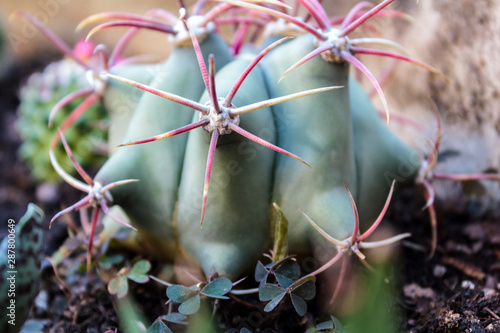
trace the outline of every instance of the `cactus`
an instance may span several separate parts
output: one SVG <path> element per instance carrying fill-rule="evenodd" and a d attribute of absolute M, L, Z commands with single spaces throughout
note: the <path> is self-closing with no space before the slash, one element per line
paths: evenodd
<path fill-rule="evenodd" d="M 115 200 L 120 201 L 129 218 L 138 225 L 142 225 L 140 235 L 154 244 L 163 244 L 162 256 L 171 256 L 175 250 L 174 233 L 172 223 L 183 161 L 186 138 L 182 135 L 141 147 L 135 146 L 120 148 L 103 167 L 95 178 L 104 183 L 128 178 L 141 179 L 138 183 L 127 187 L 126 192 L 113 193 Z M 183 126 L 188 125 L 193 115 L 193 111 L 186 107 L 147 93 L 139 102 L 123 141 L 131 141 L 157 134 Z M 196 60 L 196 55 L 191 46 L 183 46 L 182 38 L 161 68 L 158 75 L 151 84 L 153 88 L 181 94 L 197 101 L 203 92 L 203 81 L 200 76 Z M 201 43 L 200 47 L 208 52 L 217 54 L 217 65 L 221 67 L 231 59 L 229 51 L 220 37 L 210 32 Z M 138 167 L 134 166 L 137 159 L 145 162 Z M 157 195 L 149 196 L 152 187 Z"/>
<path fill-rule="evenodd" d="M 18 130 L 23 140 L 19 151 L 20 157 L 26 161 L 30 167 L 34 177 L 39 181 L 55 181 L 60 179 L 50 163 L 47 153 L 57 128 L 82 101 L 80 99 L 66 105 L 53 121 L 55 126 L 47 127 L 50 113 L 55 103 L 70 93 L 82 89 L 88 84 L 85 75 L 85 70 L 74 61 L 70 59 L 64 59 L 48 65 L 43 72 L 32 74 L 19 93 L 21 102 L 18 111 Z M 66 133 L 66 138 L 77 159 L 85 167 L 99 167 L 105 160 L 105 154 L 99 152 L 98 146 L 106 142 L 107 131 L 105 129 L 108 119 L 102 105 L 93 105 Z M 65 154 L 63 147 L 58 147 L 55 153 L 60 161 Z M 69 170 L 71 165 L 69 160 L 64 160 L 63 167 Z"/>
<path fill-rule="evenodd" d="M 410 235 L 404 234 L 374 243 L 364 242 L 381 223 L 395 189 L 395 183 L 420 184 L 426 189 L 427 207 L 433 215 L 433 196 L 430 182 L 434 179 L 499 179 L 498 175 L 451 176 L 435 175 L 436 153 L 424 159 L 390 132 L 372 105 L 368 96 L 349 73 L 353 66 L 368 77 L 383 104 L 388 123 L 389 107 L 377 78 L 354 56 L 358 54 L 395 58 L 415 64 L 444 77 L 437 69 L 408 56 L 400 44 L 381 38 L 348 38 L 349 34 L 375 15 L 402 16 L 399 12 L 383 10 L 395 0 L 386 0 L 373 7 L 363 1 L 340 20 L 330 20 L 319 1 L 298 0 L 296 6 L 307 11 L 307 19 L 297 19 L 282 2 L 269 0 L 264 3 L 227 0 L 203 13 L 205 1 L 197 3 L 190 14 L 182 6 L 178 20 L 163 11 L 150 12 L 146 16 L 115 12 L 89 17 L 82 25 L 107 19 L 116 21 L 102 23 L 90 31 L 89 37 L 101 30 L 118 26 L 130 27 L 118 49 L 140 28 L 167 32 L 174 49 L 166 61 L 147 70 L 126 63 L 122 65 L 107 58 L 101 48 L 96 48 L 100 66 L 89 68 L 93 84 L 87 94 L 92 102 L 101 97 L 112 115 L 117 101 L 136 91 L 141 94 L 140 100 L 132 105 L 133 112 L 122 142 L 94 177 L 90 177 L 75 157 L 66 138 L 79 116 L 70 116 L 64 121 L 50 148 L 50 161 L 59 175 L 72 186 L 86 193 L 84 198 L 53 217 L 51 223 L 64 213 L 93 207 L 87 254 L 87 268 L 90 272 L 95 231 L 102 212 L 117 222 L 136 231 L 143 245 L 158 260 L 169 261 L 186 258 L 199 264 L 207 280 L 190 288 L 168 284 L 167 297 L 180 304 L 179 311 L 189 315 L 199 308 L 200 297 L 225 298 L 226 293 L 239 294 L 231 281 L 246 274 L 257 264 L 260 300 L 269 301 L 264 311 L 272 311 L 285 299 L 290 300 L 300 316 L 307 311 L 306 302 L 315 296 L 314 278 L 347 254 L 354 253 L 367 265 L 360 248 L 386 246 Z M 302 277 L 289 253 L 311 256 L 315 246 L 326 241 L 317 238 L 318 232 L 338 249 L 338 253 L 317 270 Z M 83 182 L 75 179 L 63 169 L 54 150 L 59 140 Z M 282 21 L 280 29 L 270 33 L 259 50 L 248 30 L 254 26 L 258 32 Z M 227 44 L 215 28 L 225 23 L 236 24 L 238 28 L 231 45 Z M 274 241 L 275 245 L 271 263 L 264 265 L 258 260 Z M 121 206 L 129 221 L 115 217 L 108 207 L 112 205 Z M 398 49 L 401 53 L 361 47 L 365 42 Z M 211 293 L 206 290 L 220 282 L 228 286 Z M 298 37 L 290 40 L 282 36 L 292 30 Z M 439 135 L 433 149 L 439 150 Z M 273 237 L 273 222 L 279 227 Z M 246 39 L 251 41 L 249 47 L 243 46 Z M 273 202 L 278 212 L 272 213 Z"/>
<path fill-rule="evenodd" d="M 127 44 L 137 31 L 131 31 L 119 41 L 113 51 L 108 55 L 103 45 L 95 45 L 90 41 L 80 40 L 72 49 L 34 17 L 28 13 L 20 11 L 14 15 L 23 16 L 33 24 L 66 55 L 65 59 L 49 64 L 42 73 L 34 73 L 20 92 L 19 123 L 18 129 L 23 139 L 23 144 L 20 149 L 20 154 L 29 164 L 36 179 L 40 181 L 54 181 L 59 179 L 51 166 L 46 152 L 57 144 L 57 127 L 66 132 L 66 138 L 78 161 L 85 166 L 101 166 L 105 159 L 106 143 L 108 133 L 106 129 L 109 125 L 107 111 L 116 123 L 128 109 L 133 109 L 140 95 L 133 95 L 125 86 L 108 85 L 97 73 L 103 70 L 108 70 L 113 73 L 145 82 L 149 82 L 156 71 L 155 65 L 135 65 L 136 59 L 125 58 L 120 54 Z M 59 159 L 65 154 L 61 146 L 53 151 Z M 70 169 L 70 162 L 66 159 L 62 165 L 65 169 Z M 111 124 L 111 139 L 118 135 Z M 116 103 L 116 98 L 122 102 Z"/>

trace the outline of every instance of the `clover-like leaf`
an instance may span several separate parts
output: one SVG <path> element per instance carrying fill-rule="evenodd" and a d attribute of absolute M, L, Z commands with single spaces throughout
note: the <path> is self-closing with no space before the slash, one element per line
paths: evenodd
<path fill-rule="evenodd" d="M 334 326 L 333 322 L 329 321 L 325 321 L 318 324 L 313 328 L 308 329 L 305 333 L 310 333 L 329 332 L 335 332 L 334 330 Z"/>
<path fill-rule="evenodd" d="M 199 294 L 198 293 L 197 291 L 187 287 L 180 285 L 173 285 L 168 287 L 166 292 L 169 299 L 169 301 L 173 301 L 178 303 L 182 303 L 184 302 L 195 295 Z"/>
<path fill-rule="evenodd" d="M 285 289 L 289 287 L 293 284 L 295 280 L 299 278 L 300 274 L 300 267 L 296 261 L 290 260 L 292 258 L 288 258 L 288 260 L 284 262 L 275 270 L 274 274 L 280 286 Z"/>
<path fill-rule="evenodd" d="M 256 266 L 255 271 L 254 277 L 257 282 L 260 282 L 266 279 L 268 275 L 268 271 L 261 261 L 258 261 Z"/>
<path fill-rule="evenodd" d="M 299 316 L 304 316 L 307 311 L 307 305 L 305 301 L 300 297 L 292 293 L 290 295 L 292 302 L 293 305 L 296 311 Z"/>
<path fill-rule="evenodd" d="M 334 316 L 330 316 L 330 320 L 317 324 L 316 327 L 307 330 L 306 333 L 314 333 L 325 332 L 336 333 L 340 333 L 344 332 L 342 323 L 336 318 Z"/>
<path fill-rule="evenodd" d="M 281 301 L 286 294 L 286 292 L 284 291 L 280 294 L 279 294 L 274 298 L 265 306 L 264 310 L 265 312 L 269 312 L 273 310 Z"/>
<path fill-rule="evenodd" d="M 130 273 L 141 274 L 146 274 L 151 268 L 151 263 L 147 260 L 140 260 L 136 262 L 131 269 Z"/>
<path fill-rule="evenodd" d="M 172 333 L 172 332 L 164 322 L 160 320 L 156 320 L 147 330 L 146 333 Z"/>
<path fill-rule="evenodd" d="M 160 317 L 164 320 L 174 323 L 182 325 L 187 325 L 188 323 L 186 322 L 187 316 L 183 314 L 179 313 L 171 313 Z"/>
<path fill-rule="evenodd" d="M 300 268 L 299 264 L 295 261 L 288 257 L 288 260 L 283 263 L 277 268 L 275 272 L 287 277 L 290 279 L 295 280 L 299 278 L 300 276 Z"/>
<path fill-rule="evenodd" d="M 101 268 L 105 270 L 109 269 L 114 265 L 122 263 L 124 259 L 122 255 L 112 255 L 110 256 L 101 256 L 99 260 L 99 264 Z"/>
<path fill-rule="evenodd" d="M 316 294 L 316 287 L 313 280 L 309 279 L 305 280 L 299 280 L 301 283 L 291 288 L 291 294 L 297 295 L 305 300 L 310 300 L 314 298 Z"/>
<path fill-rule="evenodd" d="M 294 281 L 286 276 L 278 273 L 274 273 L 275 277 L 279 284 L 283 289 L 287 289 L 289 287 L 294 284 Z"/>
<path fill-rule="evenodd" d="M 190 315 L 196 313 L 200 308 L 200 297 L 197 293 L 196 295 L 188 299 L 181 304 L 178 309 L 179 313 L 186 315 Z"/>
<path fill-rule="evenodd" d="M 282 293 L 286 292 L 285 291 L 284 289 L 278 286 L 271 284 L 265 284 L 259 288 L 259 300 L 262 301 L 267 301 L 271 300 L 276 297 Z"/>
<path fill-rule="evenodd" d="M 149 261 L 145 260 L 138 260 L 132 267 L 128 275 L 128 278 L 138 283 L 145 283 L 149 281 L 149 277 L 147 273 L 151 268 L 151 264 Z"/>
<path fill-rule="evenodd" d="M 232 283 L 229 279 L 225 278 L 217 278 L 209 283 L 201 290 L 201 294 L 212 298 L 226 299 L 230 298 L 226 296 L 223 296 L 228 293 L 231 289 L 232 287 Z"/>
<path fill-rule="evenodd" d="M 148 275 L 144 274 L 136 274 L 132 272 L 131 271 L 128 275 L 128 278 L 132 280 L 137 283 L 145 283 L 149 281 L 149 279 Z"/>
<path fill-rule="evenodd" d="M 108 287 L 108 291 L 112 294 L 116 295 L 119 299 L 123 297 L 127 294 L 128 290 L 128 282 L 126 277 L 124 276 L 119 276 L 114 278 L 109 282 Z"/>

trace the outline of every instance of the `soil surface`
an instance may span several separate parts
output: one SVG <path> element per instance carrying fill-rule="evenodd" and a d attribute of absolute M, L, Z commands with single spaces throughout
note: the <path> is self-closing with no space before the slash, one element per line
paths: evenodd
<path fill-rule="evenodd" d="M 468 213 L 472 207 L 464 204 L 451 210 L 440 210 L 444 203 L 436 202 L 439 224 L 439 244 L 435 256 L 429 260 L 427 250 L 430 237 L 430 230 L 427 213 L 420 210 L 424 204 L 421 193 L 413 189 L 408 189 L 399 193 L 394 200 L 386 219 L 398 231 L 412 233 L 413 237 L 403 245 L 402 250 L 399 286 L 393 306 L 400 315 L 397 321 L 398 332 L 500 332 L 500 226 L 499 221 L 486 215 L 480 219 L 471 219 Z M 18 160 L 16 151 L 21 141 L 15 130 L 17 100 L 16 96 L 20 85 L 30 72 L 48 62 L 49 58 L 28 64 L 14 64 L 0 82 L 0 171 L 2 178 L 0 185 L 0 217 L 2 225 L 9 218 L 20 219 L 30 201 L 39 204 L 46 213 L 46 223 L 62 206 L 79 200 L 79 194 L 64 184 L 49 186 L 35 183 L 24 163 Z M 50 269 L 45 268 L 41 294 L 38 298 L 32 316 L 45 323 L 45 332 L 103 332 L 115 329 L 119 325 L 111 297 L 99 276 L 91 276 L 92 284 L 88 284 L 85 272 L 75 271 L 75 277 L 70 285 L 66 286 L 58 280 Z M 317 310 L 314 304 L 308 305 L 311 311 L 303 318 L 296 315 L 292 308 L 283 308 L 278 316 L 265 314 L 255 296 L 236 298 L 217 309 L 218 316 L 224 319 L 224 330 L 245 327 L 256 332 L 304 332 L 310 323 L 319 320 L 316 314 Z M 149 319 L 153 320 L 167 311 L 165 289 L 151 284 L 141 285 L 130 283 L 131 292 L 136 294 Z M 55 225 L 46 235 L 45 253 L 49 254 L 58 248 L 66 236 L 65 227 Z M 68 266 L 60 274 L 71 271 Z M 176 329 L 182 330 L 182 326 L 172 325 Z"/>

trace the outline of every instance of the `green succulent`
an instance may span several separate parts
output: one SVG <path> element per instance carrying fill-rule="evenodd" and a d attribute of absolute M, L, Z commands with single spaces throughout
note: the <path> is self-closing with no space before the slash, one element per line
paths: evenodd
<path fill-rule="evenodd" d="M 28 163 L 36 180 L 53 182 L 61 180 L 50 164 L 48 152 L 51 142 L 56 134 L 58 127 L 79 104 L 83 99 L 78 99 L 70 103 L 58 112 L 51 126 L 48 126 L 49 114 L 56 103 L 70 93 L 88 86 L 84 69 L 72 60 L 64 59 L 48 65 L 43 72 L 32 74 L 20 91 L 20 103 L 18 111 L 19 118 L 17 128 L 22 138 L 23 142 L 19 150 L 20 157 Z M 76 121 L 74 125 L 65 132 L 65 136 L 78 162 L 87 167 L 96 167 L 103 163 L 105 156 L 98 153 L 98 146 L 105 142 L 107 135 L 107 115 L 102 105 L 96 104 L 89 109 Z M 69 160 L 64 153 L 64 149 L 60 146 L 54 152 L 64 169 L 71 170 Z"/>

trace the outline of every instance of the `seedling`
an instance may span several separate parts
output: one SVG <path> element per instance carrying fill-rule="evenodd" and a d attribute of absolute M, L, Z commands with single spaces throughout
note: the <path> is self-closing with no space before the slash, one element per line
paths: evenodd
<path fill-rule="evenodd" d="M 217 278 L 207 283 L 199 283 L 191 287 L 187 287 L 180 285 L 173 285 L 167 288 L 167 295 L 168 299 L 167 304 L 170 302 L 181 303 L 178 310 L 180 314 L 189 315 L 196 313 L 200 308 L 200 301 L 202 297 L 206 297 L 216 299 L 230 299 L 225 295 L 232 290 L 233 284 L 228 278 Z"/>
<path fill-rule="evenodd" d="M 139 260 L 129 269 L 125 267 L 119 271 L 117 276 L 110 280 L 108 287 L 108 291 L 113 294 L 120 298 L 124 297 L 128 292 L 128 279 L 141 284 L 149 282 L 149 277 L 147 274 L 151 267 L 151 263 L 146 260 Z"/>
<path fill-rule="evenodd" d="M 307 276 L 296 281 L 295 282 L 286 276 L 283 276 L 278 282 L 279 285 L 267 284 L 262 285 L 259 289 L 259 299 L 262 301 L 269 301 L 269 303 L 265 306 L 264 311 L 269 312 L 277 307 L 286 295 L 288 294 L 298 315 L 303 316 L 307 311 L 307 304 L 305 301 L 311 300 L 316 296 L 315 277 L 313 276 Z"/>

